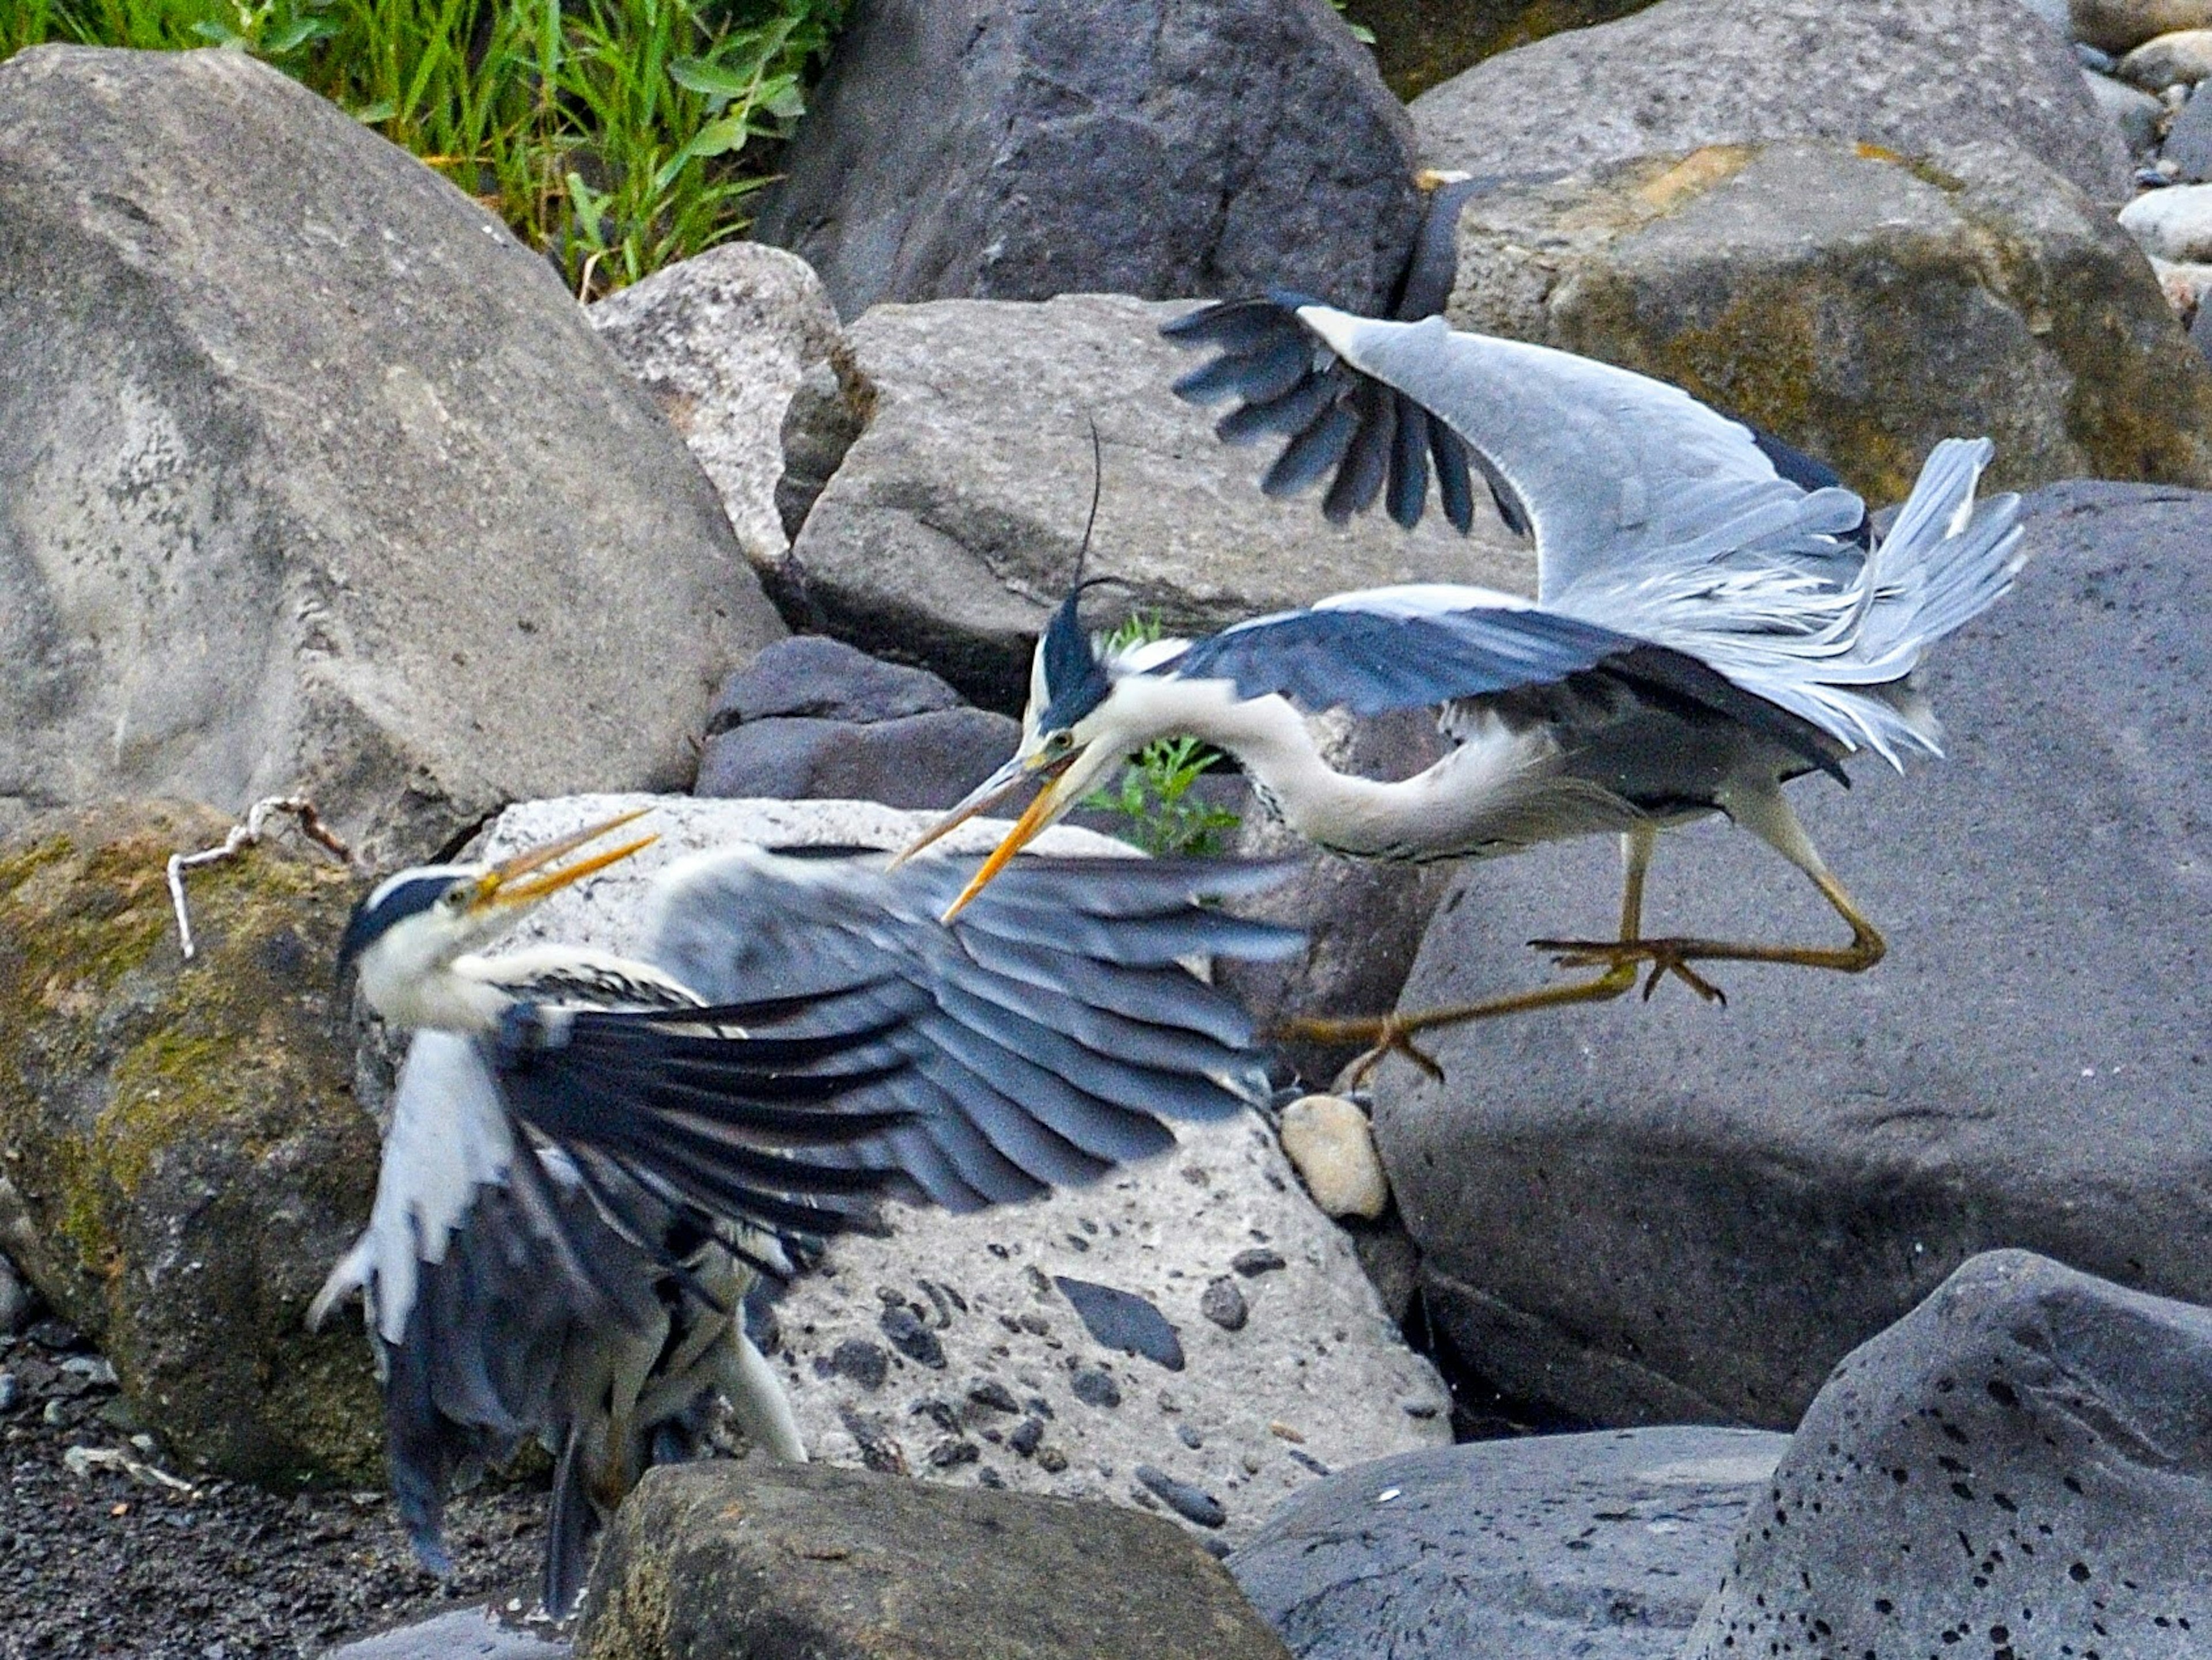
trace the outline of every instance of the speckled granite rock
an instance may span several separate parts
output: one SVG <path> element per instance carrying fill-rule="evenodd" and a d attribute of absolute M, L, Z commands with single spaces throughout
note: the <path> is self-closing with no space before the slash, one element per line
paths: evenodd
<path fill-rule="evenodd" d="M 1346 1237 L 1307 1199 L 1267 1125 L 1256 1116 L 1217 1126 L 1184 1126 L 1178 1151 L 1085 1189 L 969 1218 L 891 1207 L 889 1237 L 841 1237 L 819 1269 L 798 1279 L 775 1309 L 781 1350 L 771 1358 L 787 1382 L 809 1450 L 830 1462 L 866 1464 L 962 1487 L 995 1486 L 1159 1509 L 1232 1541 L 1255 1528 L 1281 1499 L 1335 1466 L 1449 1441 L 1448 1403 L 1440 1379 L 1389 1323 Z M 659 800 L 650 827 L 662 840 L 576 892 L 558 894 L 514 935 L 634 947 L 643 888 L 669 860 L 736 839 L 898 847 L 928 818 L 869 804 Z M 1182 1350 L 1180 1370 L 1096 1338 L 1057 1281 L 1061 1276 L 1136 1295 L 1157 1309 Z M 590 823 L 649 798 L 586 797 L 510 808 L 489 830 L 493 854 Z M 1060 826 L 1041 848 L 1127 855 L 1125 845 Z M 1206 1311 L 1215 1286 L 1234 1288 L 1245 1316 L 1234 1330 Z M 956 851 L 992 846 L 1004 826 L 980 820 L 957 833 Z M 1191 1490 L 1181 1507 L 1140 1469 Z M 1218 1530 L 1197 1521 L 1203 1498 L 1220 1506 Z"/>
<path fill-rule="evenodd" d="M 2100 1656 L 2102 1660 L 2197 1660 L 2212 1638 L 2212 1580 L 2205 1573 L 2204 1542 L 2212 1530 L 2212 1310 L 2133 1292 L 2024 1251 L 1997 1251 L 1968 1261 L 1905 1319 L 1845 1357 L 1812 1407 L 1740 1535 L 1730 1570 L 1683 1651 L 1684 1660 L 1729 1660 L 1782 1650 L 1818 1655 Z"/>
<path fill-rule="evenodd" d="M 1231 1573 L 1302 1660 L 1670 1660 L 1724 1572 L 1747 1505 L 1763 1494 L 1788 1438 L 1761 1432 L 1672 1427 L 1488 1441 L 1391 1457 L 1342 1472 L 1289 1503 L 1227 1561 Z"/>
<path fill-rule="evenodd" d="M 621 1511 L 595 1570 L 575 1649 L 580 1660 L 1077 1660 L 1079 1656 L 1146 1660 L 1287 1660 L 1285 1650 L 1217 1562 L 1178 1530 L 1146 1516 L 1024 1495 L 977 1491 L 950 1493 L 860 1471 L 757 1462 L 663 1468 L 651 1472 Z"/>

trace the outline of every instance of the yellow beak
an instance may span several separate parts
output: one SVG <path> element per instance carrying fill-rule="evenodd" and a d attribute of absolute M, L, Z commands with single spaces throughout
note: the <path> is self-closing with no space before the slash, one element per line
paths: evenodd
<path fill-rule="evenodd" d="M 1064 809 L 1066 776 L 1077 757 L 1072 755 L 1053 764 L 1043 775 L 1047 781 L 1023 814 L 939 920 L 949 923 L 1004 867 L 1024 846 L 1060 817 Z"/>
<path fill-rule="evenodd" d="M 641 807 L 515 855 L 493 867 L 481 879 L 471 909 L 532 903 L 539 900 L 640 851 L 658 839 L 653 834 L 635 838 L 556 870 L 544 868 L 570 853 L 645 815 L 652 809 Z"/>

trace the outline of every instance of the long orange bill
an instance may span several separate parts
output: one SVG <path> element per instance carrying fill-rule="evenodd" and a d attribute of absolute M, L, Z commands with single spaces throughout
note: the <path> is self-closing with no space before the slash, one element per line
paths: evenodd
<path fill-rule="evenodd" d="M 995 805 L 1033 776 L 1026 757 L 1018 755 L 1006 762 L 918 837 L 894 857 L 888 867 L 894 869 L 963 824 Z"/>
<path fill-rule="evenodd" d="M 1020 850 L 1053 820 L 1056 793 L 1053 787 L 1058 781 L 1058 773 L 1048 782 L 939 920 L 948 923 L 980 892 Z"/>
<path fill-rule="evenodd" d="M 650 807 L 634 810 L 518 854 L 495 866 L 487 875 L 477 902 L 480 904 L 523 903 L 543 898 L 640 851 L 658 839 L 653 834 L 634 838 L 555 871 L 544 868 L 565 855 L 647 814 Z"/>

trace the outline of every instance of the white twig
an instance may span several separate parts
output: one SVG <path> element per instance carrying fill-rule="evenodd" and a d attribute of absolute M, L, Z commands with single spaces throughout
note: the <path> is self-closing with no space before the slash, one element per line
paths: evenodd
<path fill-rule="evenodd" d="M 265 798 L 252 806 L 243 823 L 233 827 L 221 845 L 188 854 L 173 854 L 167 862 L 167 875 L 180 939 L 182 957 L 188 961 L 196 955 L 182 877 L 186 868 L 228 860 L 249 846 L 257 845 L 263 840 L 269 815 L 280 812 L 295 818 L 302 833 L 335 854 L 343 863 L 351 864 L 351 852 L 344 842 L 326 824 L 310 800 L 301 795 Z"/>

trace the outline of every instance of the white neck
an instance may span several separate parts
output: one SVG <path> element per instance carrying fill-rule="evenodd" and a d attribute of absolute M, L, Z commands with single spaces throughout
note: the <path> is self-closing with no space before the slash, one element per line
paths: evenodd
<path fill-rule="evenodd" d="M 404 1030 L 431 1029 L 467 1034 L 490 1031 L 514 998 L 480 970 L 486 959 L 467 955 L 444 964 L 412 964 L 373 946 L 361 959 L 359 989 L 368 1004 L 389 1025 Z"/>

